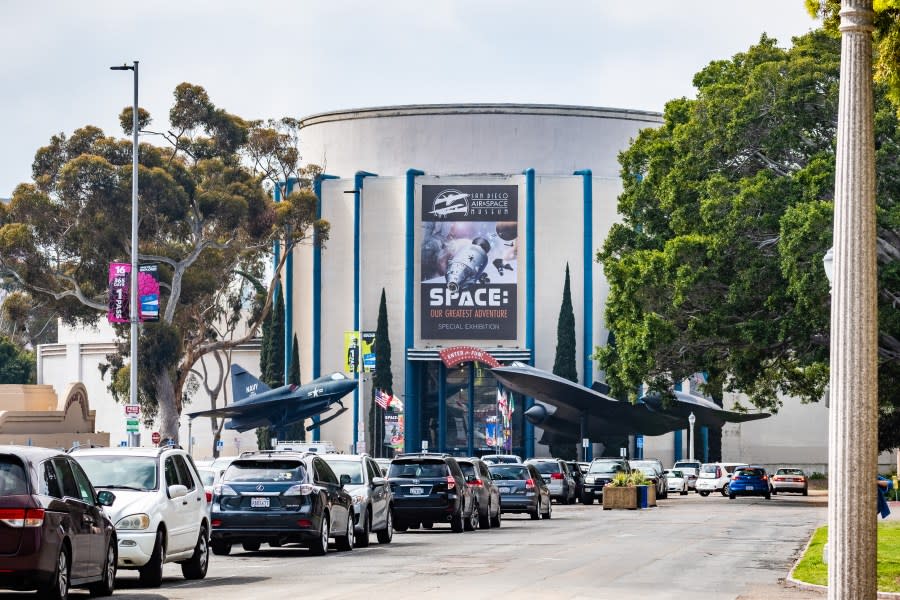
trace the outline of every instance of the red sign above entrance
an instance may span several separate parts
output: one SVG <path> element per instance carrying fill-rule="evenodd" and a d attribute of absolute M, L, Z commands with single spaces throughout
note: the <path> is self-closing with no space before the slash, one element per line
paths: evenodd
<path fill-rule="evenodd" d="M 500 363 L 489 353 L 479 348 L 470 346 L 457 346 L 439 350 L 439 356 L 446 367 L 451 368 L 465 362 L 480 362 L 492 368 L 500 366 Z"/>

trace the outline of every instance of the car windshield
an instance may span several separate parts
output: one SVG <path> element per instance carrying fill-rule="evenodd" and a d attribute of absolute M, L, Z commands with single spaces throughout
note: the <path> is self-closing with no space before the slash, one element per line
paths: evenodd
<path fill-rule="evenodd" d="M 678 470 L 667 470 L 666 473 L 668 477 L 677 478 L 683 478 L 684 476 L 682 471 Z"/>
<path fill-rule="evenodd" d="M 223 476 L 223 481 L 232 482 L 292 482 L 305 481 L 305 468 L 301 462 L 294 460 L 268 460 L 264 461 L 248 460 L 234 461 L 226 470 Z"/>
<path fill-rule="evenodd" d="M 28 488 L 24 469 L 18 459 L 12 456 L 0 456 L 0 496 L 20 495 L 24 495 L 28 493 Z"/>
<path fill-rule="evenodd" d="M 717 466 L 714 464 L 704 464 L 701 468 L 701 473 L 710 473 L 715 474 L 717 470 Z"/>
<path fill-rule="evenodd" d="M 589 470 L 589 473 L 601 473 L 610 474 L 618 472 L 625 471 L 625 468 L 623 463 L 616 461 L 596 461 L 591 463 Z"/>
<path fill-rule="evenodd" d="M 700 466 L 700 462 L 676 462 L 674 465 L 674 469 L 681 469 L 686 468 L 695 469 L 699 470 Z"/>
<path fill-rule="evenodd" d="M 659 473 L 655 467 L 649 466 L 637 466 L 637 469 L 641 471 L 646 476 L 651 478 L 659 476 Z"/>
<path fill-rule="evenodd" d="M 522 465 L 491 465 L 489 469 L 494 480 L 515 480 L 519 481 L 531 479 L 528 468 Z"/>
<path fill-rule="evenodd" d="M 97 488 L 126 489 L 145 491 L 156 489 L 158 485 L 157 471 L 158 463 L 156 457 L 138 456 L 131 456 L 123 454 L 113 455 L 99 455 L 81 456 L 76 454 L 75 458 L 82 467 L 92 484 Z"/>
<path fill-rule="evenodd" d="M 482 458 L 486 462 L 490 461 L 495 464 L 513 464 L 520 463 L 519 457 L 510 455 L 487 455 Z"/>
<path fill-rule="evenodd" d="M 792 469 L 785 468 L 777 470 L 776 474 L 781 475 L 790 475 L 803 476 L 804 472 L 800 469 Z"/>
<path fill-rule="evenodd" d="M 556 473 L 560 472 L 560 466 L 554 461 L 541 461 L 532 463 L 537 469 L 539 473 L 544 474 L 549 474 Z"/>
<path fill-rule="evenodd" d="M 736 468 L 734 474 L 738 477 L 750 477 L 759 478 L 765 475 L 764 471 L 762 469 L 752 468 Z"/>
<path fill-rule="evenodd" d="M 356 461 L 328 459 L 326 462 L 330 465 L 338 478 L 340 479 L 342 475 L 348 475 L 350 479 L 349 483 L 358 485 L 363 483 L 362 463 Z"/>
<path fill-rule="evenodd" d="M 631 468 L 635 468 L 640 469 L 645 472 L 647 472 L 643 470 L 646 468 L 650 468 L 657 472 L 662 471 L 661 467 L 654 461 L 634 460 L 636 461 L 630 461 Z"/>
<path fill-rule="evenodd" d="M 215 481 L 215 477 L 216 471 L 211 469 L 205 468 L 198 468 L 198 472 L 200 476 L 201 481 L 203 486 L 210 486 L 214 485 Z"/>
<path fill-rule="evenodd" d="M 388 475 L 389 478 L 416 478 L 445 477 L 449 475 L 447 465 L 442 461 L 412 462 L 400 461 L 395 460 L 390 467 Z"/>

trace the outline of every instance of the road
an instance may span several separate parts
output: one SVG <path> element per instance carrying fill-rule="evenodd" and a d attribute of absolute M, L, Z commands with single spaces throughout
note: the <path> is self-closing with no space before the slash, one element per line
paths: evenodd
<path fill-rule="evenodd" d="M 393 544 L 382 546 L 373 539 L 371 547 L 341 554 L 333 550 L 324 557 L 309 557 L 304 549 L 285 548 L 246 553 L 237 548 L 229 557 L 213 556 L 206 580 L 191 582 L 183 580 L 178 565 L 167 565 L 163 586 L 154 590 L 139 588 L 136 572 L 119 572 L 116 597 L 123 600 L 195 600 L 213 595 L 218 600 L 312 596 L 318 600 L 379 597 L 395 599 L 462 597 L 467 599 L 509 597 L 521 598 L 714 599 L 790 597 L 795 598 L 818 597 L 780 589 L 777 581 L 784 577 L 814 528 L 826 520 L 825 496 L 775 496 L 772 500 L 741 498 L 733 501 L 715 494 L 706 498 L 691 494 L 662 500 L 659 507 L 640 511 L 604 511 L 597 505 L 554 506 L 552 521 L 532 521 L 526 516 L 506 516 L 500 529 L 453 534 L 446 526 L 395 534 Z M 21 594 L 0 594 L 0 598 L 26 598 Z M 73 591 L 72 598 L 87 598 L 86 594 Z"/>

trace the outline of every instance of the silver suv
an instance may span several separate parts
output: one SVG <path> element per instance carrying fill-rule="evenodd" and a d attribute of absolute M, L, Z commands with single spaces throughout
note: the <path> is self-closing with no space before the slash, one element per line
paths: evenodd
<path fill-rule="evenodd" d="M 72 456 L 81 466 L 96 489 L 115 491 L 115 501 L 105 511 L 115 525 L 118 541 L 118 569 L 138 569 L 142 585 L 156 588 L 161 584 L 164 562 L 180 563 L 185 579 L 201 579 L 206 576 L 209 559 L 209 533 L 208 506 L 203 484 L 190 455 L 178 447 L 158 448 L 81 448 L 73 451 Z"/>
<path fill-rule="evenodd" d="M 336 474 L 353 501 L 355 522 L 354 533 L 354 542 L 357 547 L 365 547 L 369 545 L 369 534 L 375 531 L 379 543 L 386 544 L 391 542 L 393 534 L 392 512 L 393 508 L 393 494 L 387 480 L 375 460 L 366 455 L 323 454 L 319 456 L 326 461 Z"/>

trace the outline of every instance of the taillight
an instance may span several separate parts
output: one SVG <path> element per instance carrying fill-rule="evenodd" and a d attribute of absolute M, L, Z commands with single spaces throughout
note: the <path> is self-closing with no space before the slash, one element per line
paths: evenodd
<path fill-rule="evenodd" d="M 720 467 L 716 467 L 716 478 L 720 478 L 722 476 Z"/>
<path fill-rule="evenodd" d="M 472 486 L 475 487 L 483 487 L 483 481 L 479 479 L 476 479 L 468 483 Z"/>
<path fill-rule="evenodd" d="M 561 480 L 563 479 L 563 475 L 560 473 L 552 473 L 551 475 L 551 479 L 556 480 Z"/>
<path fill-rule="evenodd" d="M 307 528 L 311 528 L 312 526 L 312 521 L 308 519 L 299 519 L 296 524 L 300 527 Z"/>
<path fill-rule="evenodd" d="M 525 488 L 528 489 L 534 489 L 535 485 L 533 479 L 527 479 L 525 482 Z"/>
<path fill-rule="evenodd" d="M 205 494 L 207 503 L 211 503 L 212 499 L 212 492 L 208 490 L 204 492 L 206 493 Z"/>
<path fill-rule="evenodd" d="M 762 478 L 763 481 L 767 481 L 768 479 L 769 478 L 765 475 L 763 475 Z"/>
<path fill-rule="evenodd" d="M 446 481 L 447 479 L 447 487 L 448 491 L 451 490 L 455 489 L 456 483 L 456 482 L 453 476 L 447 476 Z"/>
<path fill-rule="evenodd" d="M 222 519 L 212 519 L 211 524 L 213 528 L 221 527 L 222 523 Z"/>
<path fill-rule="evenodd" d="M 27 509 L 21 508 L 0 508 L 0 521 L 11 527 L 19 528 L 28 527 L 40 527 L 43 523 L 45 513 L 45 509 L 37 509 L 31 508 Z"/>

